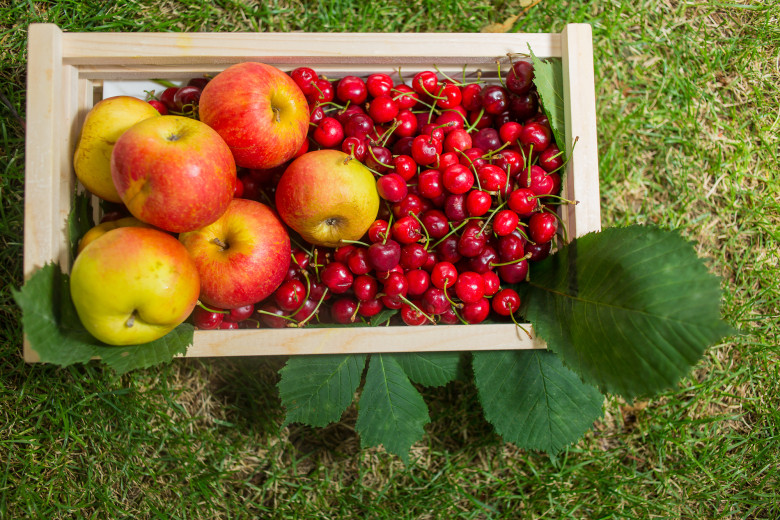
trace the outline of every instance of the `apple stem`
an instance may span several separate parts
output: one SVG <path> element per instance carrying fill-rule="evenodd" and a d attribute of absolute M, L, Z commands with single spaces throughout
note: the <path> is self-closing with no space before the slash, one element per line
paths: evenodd
<path fill-rule="evenodd" d="M 277 108 L 275 107 L 271 110 L 273 110 L 275 119 L 277 123 L 281 121 L 280 112 L 281 111 Z"/>
<path fill-rule="evenodd" d="M 222 251 L 228 249 L 228 245 L 217 237 L 215 237 L 211 242 L 220 247 Z"/>
<path fill-rule="evenodd" d="M 135 311 L 133 311 L 128 319 L 125 324 L 128 328 L 132 327 L 134 325 L 135 317 Z"/>

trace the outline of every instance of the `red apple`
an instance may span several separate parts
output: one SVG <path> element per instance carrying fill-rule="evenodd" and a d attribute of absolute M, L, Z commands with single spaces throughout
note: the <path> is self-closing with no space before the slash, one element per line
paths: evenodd
<path fill-rule="evenodd" d="M 309 243 L 329 247 L 337 247 L 344 244 L 343 240 L 359 240 L 376 219 L 379 208 L 379 198 L 374 177 L 370 170 L 357 160 L 339 150 L 325 149 L 308 152 L 292 161 L 279 180 L 275 195 L 276 207 L 283 221 Z"/>
<path fill-rule="evenodd" d="M 135 124 L 123 133 L 117 141 L 111 156 L 111 175 L 120 197 L 133 216 L 156 227 L 175 233 L 198 229 L 216 220 L 226 209 L 233 197 L 236 180 L 236 166 L 231 153 L 223 139 L 210 127 L 196 120 L 179 116 L 167 115 L 150 118 Z"/>
<path fill-rule="evenodd" d="M 204 88 L 199 103 L 199 119 L 212 127 L 223 137 L 232 151 L 238 166 L 254 169 L 266 169 L 280 165 L 293 158 L 306 140 L 310 117 L 308 103 L 302 91 L 291 77 L 277 68 L 266 64 L 254 62 L 244 62 L 229 67 L 214 77 Z"/>
<path fill-rule="evenodd" d="M 204 304 L 218 308 L 231 309 L 259 302 L 269 296 L 283 281 L 291 260 L 291 243 L 286 229 L 274 211 L 267 205 L 248 199 L 234 199 L 221 217 L 211 224 L 197 230 L 180 234 L 179 239 L 193 258 L 200 274 L 201 286 L 200 299 Z"/>

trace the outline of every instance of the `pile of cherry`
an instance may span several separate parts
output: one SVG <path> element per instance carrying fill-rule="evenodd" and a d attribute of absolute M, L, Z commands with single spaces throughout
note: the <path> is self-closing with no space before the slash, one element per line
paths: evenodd
<path fill-rule="evenodd" d="M 409 84 L 396 84 L 389 75 L 378 73 L 363 78 L 350 75 L 334 81 L 319 76 L 312 68 L 299 67 L 289 73 L 309 100 L 311 115 L 309 139 L 299 154 L 311 148 L 337 148 L 351 155 L 374 171 L 382 203 L 380 213 L 362 241 L 334 249 L 310 246 L 293 236 L 293 258 L 286 279 L 270 298 L 255 305 L 229 310 L 197 308 L 192 318 L 199 329 L 302 326 L 313 323 L 350 323 L 367 320 L 390 308 L 409 326 L 430 323 L 479 323 L 489 318 L 514 320 L 521 300 L 513 286 L 529 279 L 529 264 L 547 257 L 559 224 L 554 207 L 564 202 L 559 195 L 564 156 L 556 145 L 546 116 L 541 112 L 530 61 L 517 61 L 499 84 L 460 83 L 429 70 L 417 73 Z M 275 186 L 286 165 L 270 170 L 241 170 L 236 195 L 273 205 Z M 170 87 L 155 101 L 158 110 L 197 116 L 197 100 L 206 80 L 198 77 L 182 88 Z"/>

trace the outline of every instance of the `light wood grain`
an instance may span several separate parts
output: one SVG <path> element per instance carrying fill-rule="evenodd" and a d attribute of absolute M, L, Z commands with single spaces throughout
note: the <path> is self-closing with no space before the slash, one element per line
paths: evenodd
<path fill-rule="evenodd" d="M 572 205 L 566 206 L 568 231 L 571 239 L 601 229 L 600 210 L 600 197 L 598 168 L 597 128 L 595 98 L 595 85 L 592 46 L 592 30 L 589 24 L 568 24 L 562 34 L 562 63 L 564 83 L 564 98 L 566 129 L 566 141 L 573 150 L 566 177 L 564 195 L 579 201 L 576 206 Z"/>
<path fill-rule="evenodd" d="M 259 60 L 287 69 L 308 64 L 331 78 L 382 71 L 408 81 L 416 71 L 437 67 L 456 78 L 465 72 L 470 77 L 496 78 L 496 59 L 501 62 L 504 75 L 508 69 L 508 53 L 527 53 L 529 44 L 539 58 L 560 57 L 563 63 L 568 142 L 579 137 L 566 177 L 563 193 L 581 202 L 565 209 L 561 219 L 572 231 L 571 238 L 600 228 L 594 85 L 591 34 L 589 25 L 568 25 L 562 34 L 373 34 L 349 33 L 308 34 L 242 33 L 219 34 L 189 33 L 63 33 L 54 25 L 33 23 L 30 27 L 28 73 L 28 121 L 25 202 L 25 249 L 24 270 L 26 278 L 45 263 L 58 260 L 68 270 L 68 242 L 64 227 L 73 191 L 77 186 L 72 169 L 72 152 L 84 116 L 98 98 L 102 81 L 157 78 L 183 80 L 204 73 L 215 73 L 238 61 Z M 546 348 L 542 339 L 527 335 L 511 323 L 449 326 L 240 330 L 236 331 L 197 331 L 187 357 L 431 351 Z M 38 358 L 25 342 L 25 360 L 32 362 Z"/>
<path fill-rule="evenodd" d="M 196 331 L 194 345 L 187 351 L 187 357 L 278 355 L 349 353 L 362 353 L 458 351 L 525 349 L 543 349 L 547 346 L 540 338 L 528 335 L 513 324 L 484 324 L 471 326 L 457 325 L 446 325 L 340 328 L 266 329 L 259 333 L 251 330 L 223 331 Z M 524 325 L 525 329 L 532 333 L 530 325 Z"/>

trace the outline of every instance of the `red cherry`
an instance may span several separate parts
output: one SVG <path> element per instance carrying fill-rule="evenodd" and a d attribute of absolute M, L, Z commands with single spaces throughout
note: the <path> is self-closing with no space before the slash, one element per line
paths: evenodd
<path fill-rule="evenodd" d="M 226 314 L 222 312 L 218 312 L 208 311 L 200 306 L 196 306 L 192 313 L 192 317 L 194 326 L 202 330 L 212 330 L 217 329 L 224 319 Z"/>
<path fill-rule="evenodd" d="M 228 330 L 234 330 L 239 328 L 239 324 L 238 323 L 233 321 L 224 320 L 218 325 L 217 329 Z"/>
<path fill-rule="evenodd" d="M 393 214 L 397 219 L 412 214 L 418 215 L 425 210 L 424 203 L 421 197 L 413 193 L 409 192 L 402 200 L 397 203 L 393 204 L 392 211 L 393 209 Z"/>
<path fill-rule="evenodd" d="M 533 87 L 534 71 L 533 63 L 523 60 L 514 63 L 509 73 L 506 78 L 506 85 L 508 90 L 515 94 L 525 94 Z"/>
<path fill-rule="evenodd" d="M 533 145 L 533 150 L 540 153 L 546 149 L 551 143 L 552 136 L 550 131 L 546 126 L 534 122 L 524 126 L 519 138 L 522 144 L 528 146 Z"/>
<path fill-rule="evenodd" d="M 366 84 L 369 95 L 376 98 L 382 96 L 391 94 L 394 84 L 393 80 L 389 75 L 382 73 L 375 73 L 369 75 L 366 80 Z"/>
<path fill-rule="evenodd" d="M 388 173 L 377 179 L 377 191 L 382 198 L 390 202 L 398 202 L 404 198 L 408 193 L 408 189 L 405 181 L 401 176 L 396 173 Z"/>
<path fill-rule="evenodd" d="M 349 256 L 346 262 L 347 266 L 352 273 L 357 276 L 366 274 L 370 272 L 372 268 L 368 256 L 368 248 L 364 247 L 357 247 Z"/>
<path fill-rule="evenodd" d="M 188 85 L 181 87 L 174 93 L 173 100 L 175 110 L 179 112 L 191 112 L 198 103 L 202 92 L 200 88 Z"/>
<path fill-rule="evenodd" d="M 353 104 L 358 105 L 362 103 L 366 100 L 368 93 L 365 82 L 360 77 L 349 75 L 342 78 L 338 83 L 336 87 L 336 95 L 339 100 L 346 103 L 348 101 Z"/>
<path fill-rule="evenodd" d="M 376 242 L 370 245 L 368 249 L 368 253 L 369 263 L 378 271 L 389 271 L 399 264 L 401 253 L 401 247 L 399 243 L 391 239 L 387 239 L 384 243 L 380 242 Z"/>
<path fill-rule="evenodd" d="M 341 124 L 337 119 L 330 117 L 325 117 L 317 126 L 312 136 L 319 145 L 325 148 L 332 148 L 340 145 L 344 137 L 344 132 Z"/>
<path fill-rule="evenodd" d="M 461 104 L 465 110 L 470 111 L 480 110 L 481 104 L 481 100 L 480 96 L 482 88 L 481 84 L 473 83 L 462 88 L 462 99 Z"/>
<path fill-rule="evenodd" d="M 519 123 L 510 121 L 511 122 L 504 123 L 499 129 L 499 134 L 500 138 L 503 143 L 514 143 L 519 137 L 524 127 Z"/>
<path fill-rule="evenodd" d="M 427 259 L 427 251 L 423 245 L 415 242 L 407 244 L 401 247 L 401 257 L 399 262 L 402 268 L 406 270 L 421 268 L 425 263 Z"/>
<path fill-rule="evenodd" d="M 377 219 L 370 225 L 367 232 L 369 240 L 373 243 L 376 242 L 381 242 L 385 240 L 388 236 L 388 230 L 389 226 L 387 221 L 382 219 Z"/>
<path fill-rule="evenodd" d="M 344 139 L 341 144 L 341 150 L 345 153 L 352 156 L 359 161 L 364 161 L 367 154 L 368 147 L 365 140 L 357 137 L 351 136 Z"/>
<path fill-rule="evenodd" d="M 423 292 L 422 301 L 422 305 L 424 309 L 431 314 L 437 315 L 442 313 L 451 308 L 451 303 L 447 300 L 447 296 L 442 288 L 434 287 L 430 287 Z"/>
<path fill-rule="evenodd" d="M 429 199 L 433 199 L 443 194 L 443 190 L 442 173 L 436 169 L 429 169 L 418 175 L 418 182 L 417 184 L 420 195 Z"/>
<path fill-rule="evenodd" d="M 555 235 L 557 228 L 557 217 L 551 213 L 545 212 L 538 212 L 531 216 L 528 223 L 528 230 L 529 238 L 534 242 L 538 244 L 550 242 Z"/>
<path fill-rule="evenodd" d="M 263 325 L 270 328 L 286 328 L 291 322 L 288 320 L 283 318 L 287 313 L 283 310 L 279 308 L 273 303 L 269 301 L 267 301 L 261 305 L 258 310 L 264 311 L 256 313 L 256 316 Z"/>
<path fill-rule="evenodd" d="M 401 154 L 393 158 L 394 171 L 406 181 L 408 181 L 414 177 L 417 173 L 417 164 L 411 156 Z"/>
<path fill-rule="evenodd" d="M 496 313 L 503 316 L 508 316 L 515 313 L 519 309 L 521 301 L 517 292 L 511 288 L 505 288 L 496 293 L 492 300 L 491 306 Z"/>
<path fill-rule="evenodd" d="M 379 286 L 376 279 L 368 275 L 364 274 L 356 277 L 353 283 L 353 292 L 358 299 L 362 301 L 370 300 L 375 298 L 379 290 Z"/>
<path fill-rule="evenodd" d="M 458 298 L 465 303 L 472 303 L 477 301 L 484 296 L 484 280 L 480 274 L 470 271 L 465 271 L 467 272 L 460 273 L 454 287 Z"/>
<path fill-rule="evenodd" d="M 394 131 L 394 135 L 401 137 L 412 137 L 416 135 L 418 126 L 418 122 L 416 116 L 408 109 L 399 111 L 395 119 L 397 126 Z"/>
<path fill-rule="evenodd" d="M 448 81 L 446 81 L 437 93 L 436 106 L 445 109 L 450 109 L 460 105 L 462 98 L 462 93 L 460 87 Z"/>
<path fill-rule="evenodd" d="M 442 174 L 442 182 L 445 188 L 450 192 L 454 194 L 462 194 L 467 192 L 474 186 L 474 176 L 469 168 L 459 163 L 457 163 L 444 170 Z"/>
<path fill-rule="evenodd" d="M 434 286 L 440 289 L 451 287 L 456 283 L 458 276 L 455 266 L 450 262 L 443 261 L 436 264 L 431 273 L 431 281 Z"/>
<path fill-rule="evenodd" d="M 470 324 L 475 324 L 483 322 L 488 317 L 490 310 L 490 301 L 486 298 L 483 297 L 475 302 L 468 302 L 463 304 L 463 308 L 461 310 L 461 315 L 466 322 Z"/>
<path fill-rule="evenodd" d="M 494 115 L 505 111 L 508 107 L 508 93 L 506 89 L 499 85 L 490 85 L 483 88 L 480 94 L 480 102 L 486 113 Z"/>
<path fill-rule="evenodd" d="M 431 239 L 439 239 L 445 236 L 449 231 L 447 216 L 441 211 L 437 209 L 430 209 L 420 215 L 420 219 L 427 232 Z"/>
<path fill-rule="evenodd" d="M 430 165 L 435 163 L 439 154 L 442 152 L 442 142 L 430 136 L 422 135 L 418 135 L 412 142 L 412 156 L 418 165 Z"/>
<path fill-rule="evenodd" d="M 274 302 L 279 309 L 289 312 L 295 310 L 302 304 L 306 297 L 306 288 L 302 282 L 295 279 L 284 281 L 277 289 L 273 295 Z"/>
<path fill-rule="evenodd" d="M 499 238 L 497 244 L 497 250 L 499 258 L 502 263 L 511 262 L 518 260 L 524 256 L 526 241 L 518 232 L 505 235 Z"/>
<path fill-rule="evenodd" d="M 179 88 L 180 87 L 168 87 L 160 94 L 159 99 L 165 106 L 169 111 L 173 111 L 177 110 L 174 101 L 174 97 Z"/>
<path fill-rule="evenodd" d="M 352 297 L 346 296 L 335 299 L 331 305 L 331 316 L 337 323 L 344 324 L 354 323 L 357 319 L 358 307 L 358 301 Z"/>
<path fill-rule="evenodd" d="M 539 155 L 538 163 L 545 171 L 550 172 L 558 170 L 563 167 L 564 161 L 563 154 L 555 143 L 553 143 Z"/>
<path fill-rule="evenodd" d="M 473 217 L 477 217 L 485 215 L 490 209 L 492 202 L 492 198 L 490 194 L 484 191 L 478 190 L 471 190 L 466 197 L 466 209 L 469 215 Z"/>
<path fill-rule="evenodd" d="M 382 123 L 391 121 L 399 114 L 399 105 L 388 94 L 374 98 L 369 104 L 368 113 L 375 122 Z"/>
<path fill-rule="evenodd" d="M 424 314 L 417 308 L 413 307 L 407 303 L 403 303 L 400 309 L 400 315 L 405 324 L 411 326 L 420 326 L 429 321 L 425 314 Z"/>
<path fill-rule="evenodd" d="M 509 235 L 511 233 L 516 229 L 519 223 L 519 217 L 513 210 L 500 210 L 495 216 L 493 222 L 493 230 L 496 235 L 501 236 Z"/>
<path fill-rule="evenodd" d="M 374 299 L 361 300 L 358 305 L 358 314 L 364 317 L 371 317 L 379 313 L 384 307 L 384 306 L 381 300 L 376 298 L 372 298 Z"/>
<path fill-rule="evenodd" d="M 500 279 L 498 275 L 495 271 L 489 270 L 480 274 L 483 278 L 484 288 L 484 292 L 486 297 L 490 297 L 496 294 L 500 289 Z"/>
<path fill-rule="evenodd" d="M 487 240 L 487 234 L 483 230 L 480 223 L 471 221 L 465 225 L 459 238 L 457 246 L 458 251 L 462 256 L 469 257 L 474 257 L 480 254 L 486 246 Z"/>
<path fill-rule="evenodd" d="M 327 264 L 320 272 L 320 278 L 330 291 L 335 294 L 340 294 L 345 292 L 350 289 L 354 280 L 353 275 L 345 264 L 335 261 Z"/>
<path fill-rule="evenodd" d="M 428 272 L 422 269 L 412 269 L 405 273 L 408 284 L 408 290 L 407 294 L 410 296 L 419 296 L 423 295 L 430 285 L 430 276 Z"/>
<path fill-rule="evenodd" d="M 313 93 L 306 96 L 307 102 L 311 105 L 322 104 L 332 102 L 335 98 L 335 89 L 332 83 L 325 79 L 321 78 L 314 81 L 315 88 Z"/>
<path fill-rule="evenodd" d="M 456 129 L 447 134 L 443 146 L 444 151 L 449 152 L 466 150 L 472 148 L 473 142 L 469 133 L 462 129 Z"/>
<path fill-rule="evenodd" d="M 156 99 L 152 99 L 147 102 L 151 105 L 162 115 L 166 115 L 168 114 L 168 110 L 166 106 L 162 101 Z"/>
<path fill-rule="evenodd" d="M 519 283 L 525 280 L 528 274 L 528 264 L 527 260 L 522 260 L 522 261 L 506 265 L 502 265 L 497 268 L 499 277 L 506 283 Z"/>
<path fill-rule="evenodd" d="M 411 109 L 415 107 L 419 101 L 419 95 L 410 87 L 404 84 L 400 84 L 393 87 L 392 96 L 398 103 L 400 109 Z"/>
<path fill-rule="evenodd" d="M 438 79 L 436 74 L 432 71 L 420 71 L 412 78 L 412 87 L 414 91 L 421 95 L 435 95 L 438 90 Z"/>
<path fill-rule="evenodd" d="M 406 296 L 408 289 L 408 282 L 404 274 L 397 272 L 391 272 L 383 282 L 383 292 L 387 295 L 392 297 L 397 296 Z"/>
<path fill-rule="evenodd" d="M 308 67 L 298 67 L 290 72 L 290 76 L 299 87 L 303 93 L 307 96 L 317 93 L 316 82 L 319 78 L 316 72 L 312 69 Z"/>
<path fill-rule="evenodd" d="M 254 304 L 249 304 L 244 306 L 235 308 L 229 310 L 229 312 L 224 318 L 235 322 L 240 322 L 245 320 L 249 318 L 254 312 Z"/>
<path fill-rule="evenodd" d="M 527 218 L 534 212 L 537 206 L 537 199 L 534 192 L 527 188 L 519 188 L 512 191 L 510 194 L 507 202 L 510 209 L 517 213 L 522 218 Z"/>
<path fill-rule="evenodd" d="M 422 239 L 421 226 L 417 219 L 411 216 L 407 216 L 401 218 L 392 224 L 391 231 L 393 239 L 402 244 L 410 244 Z"/>
<path fill-rule="evenodd" d="M 465 121 L 467 113 L 462 107 L 457 106 L 445 111 L 435 119 L 435 124 L 441 127 L 446 137 L 455 130 L 463 130 L 465 125 Z"/>

